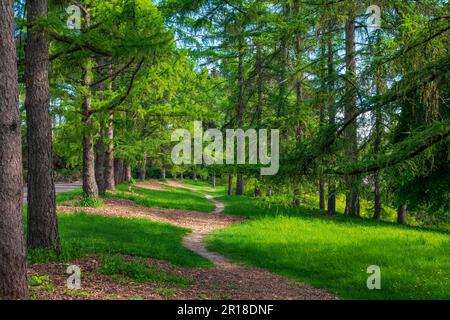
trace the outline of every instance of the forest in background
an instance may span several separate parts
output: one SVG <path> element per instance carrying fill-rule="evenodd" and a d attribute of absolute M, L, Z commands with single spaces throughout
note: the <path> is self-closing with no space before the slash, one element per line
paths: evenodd
<path fill-rule="evenodd" d="M 393 0 L 354 1 L 304 0 L 275 1 L 241 0 L 167 0 L 150 2 L 145 0 L 15 1 L 7 0 L 1 4 L 1 41 L 10 44 L 0 49 L 2 80 L 0 94 L 2 116 L 0 138 L 1 153 L 12 155 L 22 161 L 12 161 L 9 166 L 1 166 L 0 211 L 15 212 L 22 205 L 17 190 L 22 190 L 22 177 L 28 182 L 28 248 L 59 248 L 54 193 L 54 168 L 58 179 L 79 177 L 83 182 L 84 195 L 89 203 L 121 182 L 151 177 L 166 178 L 221 179 L 227 182 L 229 194 L 261 198 L 269 206 L 274 203 L 292 207 L 314 202 L 318 209 L 347 216 L 380 219 L 418 226 L 448 229 L 450 202 L 449 146 L 450 9 L 448 1 L 433 0 L 417 1 Z M 191 129 L 194 121 L 203 121 L 205 128 L 281 129 L 280 172 L 274 177 L 261 177 L 257 166 L 176 166 L 171 161 L 171 132 L 177 128 Z M 381 7 L 381 28 L 367 27 L 369 5 Z M 21 249 L 20 221 L 12 216 L 0 230 L 17 230 L 13 247 Z M 80 7 L 80 29 L 67 27 L 69 5 Z M 8 20 L 8 13 L 14 2 L 14 21 Z M 21 114 L 13 112 L 17 103 Z"/>

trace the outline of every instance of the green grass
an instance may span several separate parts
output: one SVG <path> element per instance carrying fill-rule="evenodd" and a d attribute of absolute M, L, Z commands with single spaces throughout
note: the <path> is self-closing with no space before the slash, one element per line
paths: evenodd
<path fill-rule="evenodd" d="M 103 275 L 126 277 L 140 283 L 151 283 L 156 282 L 166 284 L 174 285 L 178 287 L 183 287 L 192 283 L 192 280 L 178 275 L 169 274 L 154 267 L 149 267 L 142 258 L 135 258 L 127 259 L 121 256 L 116 255 L 114 256 L 105 256 L 100 271 Z"/>
<path fill-rule="evenodd" d="M 154 292 L 162 296 L 167 300 L 172 299 L 176 294 L 176 288 L 156 288 Z"/>
<path fill-rule="evenodd" d="M 47 251 L 39 250 L 30 250 L 29 255 L 29 263 L 44 262 L 57 260 L 64 261 L 70 261 L 88 255 L 119 254 L 142 257 L 149 257 L 168 261 L 176 265 L 194 267 L 210 267 L 211 263 L 182 246 L 182 238 L 188 234 L 189 230 L 162 223 L 155 222 L 145 219 L 132 219 L 103 217 L 79 213 L 68 215 L 58 215 L 61 243 L 61 254 L 57 256 Z"/>
<path fill-rule="evenodd" d="M 400 226 L 385 222 L 376 222 L 365 219 L 348 219 L 339 214 L 332 217 L 324 217 L 324 212 L 315 209 L 315 197 L 306 197 L 302 207 L 294 208 L 246 197 L 227 196 L 224 187 L 220 186 L 215 190 L 209 190 L 210 184 L 186 181 L 187 186 L 197 189 L 199 193 L 171 188 L 166 191 L 156 191 L 133 189 L 136 195 L 123 194 L 130 186 L 118 186 L 122 196 L 145 206 L 181 209 L 209 212 L 215 207 L 204 198 L 204 194 L 211 194 L 225 204 L 225 213 L 249 217 L 250 221 L 218 231 L 207 239 L 210 250 L 222 253 L 233 260 L 268 269 L 272 271 L 330 291 L 345 299 L 450 299 L 450 237 L 448 233 L 428 231 L 416 227 Z M 149 256 L 170 261 L 175 264 L 193 266 L 211 266 L 208 262 L 182 247 L 181 240 L 188 230 L 152 222 L 75 215 L 59 217 L 63 242 L 63 252 L 68 252 L 69 256 L 84 253 L 120 254 L 145 257 Z M 367 289 L 367 267 L 377 264 L 381 269 L 382 290 L 372 291 Z M 139 271 L 142 266 L 124 266 L 119 273 L 144 274 L 149 271 Z M 71 194 L 58 197 L 76 196 L 76 190 Z M 152 277 L 151 271 L 147 276 Z"/>
<path fill-rule="evenodd" d="M 91 196 L 87 197 L 84 197 L 80 200 L 75 203 L 76 208 L 77 207 L 86 208 L 101 208 L 105 206 L 105 205 L 102 199 L 97 197 Z"/>
<path fill-rule="evenodd" d="M 207 239 L 208 247 L 213 251 L 221 253 L 236 261 L 268 269 L 272 271 L 332 292 L 344 299 L 450 299 L 450 235 L 446 232 L 437 232 L 409 226 L 401 226 L 387 222 L 377 222 L 367 219 L 348 219 L 337 213 L 334 217 L 324 217 L 325 212 L 318 211 L 315 197 L 307 194 L 301 207 L 297 208 L 275 204 L 249 197 L 226 196 L 225 187 L 218 187 L 216 191 L 210 193 L 225 204 L 225 213 L 247 217 L 251 221 L 218 231 Z M 381 278 L 382 290 L 370 291 L 367 287 L 367 268 L 375 264 L 381 268 Z M 362 203 L 362 214 L 370 212 L 370 204 Z M 344 207 L 343 199 L 339 198 L 337 202 L 338 212 Z M 206 186 L 196 186 L 187 181 L 190 187 L 200 189 Z M 385 208 L 387 217 L 393 214 L 390 209 Z"/>
<path fill-rule="evenodd" d="M 83 194 L 83 192 L 81 188 L 79 188 L 73 190 L 58 194 L 57 194 L 56 198 L 56 202 L 59 204 L 69 201 L 75 200 L 79 200 Z"/>
<path fill-rule="evenodd" d="M 61 243 L 61 251 L 59 255 L 47 250 L 29 250 L 28 259 L 31 264 L 40 262 L 57 261 L 64 261 L 68 262 L 87 255 L 110 255 L 119 254 L 140 257 L 149 257 L 168 261 L 176 265 L 192 267 L 211 267 L 212 263 L 182 246 L 182 239 L 191 231 L 186 229 L 145 219 L 134 219 L 116 218 L 88 215 L 81 212 L 74 214 L 59 214 L 58 218 Z M 157 194 L 143 190 L 136 190 L 146 198 L 136 197 L 136 201 L 141 200 L 148 200 L 144 204 L 165 204 L 169 207 L 179 199 L 184 197 L 185 203 L 190 208 L 196 208 L 198 202 L 204 211 L 212 211 L 213 206 L 203 197 L 190 191 L 175 190 Z M 82 195 L 82 189 L 76 189 L 57 195 L 57 203 L 61 204 L 68 201 L 79 200 Z M 128 185 L 121 185 L 117 188 L 122 191 L 128 190 Z M 26 208 L 24 208 L 24 218 L 26 222 Z M 209 204 L 209 208 L 204 207 L 205 203 Z"/>
<path fill-rule="evenodd" d="M 251 216 L 255 218 L 249 222 L 229 227 L 208 238 L 208 246 L 213 251 L 222 253 L 234 260 L 264 268 L 336 293 L 339 297 L 347 299 L 450 299 L 450 236 L 446 233 L 427 231 L 416 228 L 399 226 L 387 223 L 356 219 L 345 219 L 338 216 L 332 219 L 326 219 L 315 216 L 299 215 L 295 216 L 293 212 L 285 216 L 267 215 L 267 207 L 259 210 L 257 205 L 253 203 L 253 209 L 257 211 L 257 215 L 251 215 L 251 201 L 247 198 L 238 209 L 238 200 L 226 202 L 237 205 L 228 209 L 236 214 L 240 209 L 243 216 Z M 382 291 L 369 291 L 366 285 L 367 277 L 367 268 L 372 265 L 379 265 L 382 273 Z"/>
<path fill-rule="evenodd" d="M 191 210 L 208 213 L 213 211 L 215 209 L 215 205 L 206 199 L 202 194 L 193 192 L 189 190 L 172 188 L 167 187 L 164 191 L 153 190 L 149 190 L 131 187 L 127 185 L 121 185 L 117 187 L 117 192 L 106 195 L 109 197 L 117 197 L 133 201 L 138 204 L 143 206 L 150 207 L 167 208 L 185 210 Z M 131 192 L 135 194 L 130 194 Z"/>

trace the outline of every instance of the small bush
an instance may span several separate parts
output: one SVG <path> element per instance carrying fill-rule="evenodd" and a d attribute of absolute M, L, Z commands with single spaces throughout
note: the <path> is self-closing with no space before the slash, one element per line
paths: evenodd
<path fill-rule="evenodd" d="M 49 283 L 50 281 L 50 277 L 47 275 L 43 275 L 45 276 L 32 276 L 30 282 L 31 286 L 35 287 L 45 285 Z"/>
<path fill-rule="evenodd" d="M 104 207 L 105 204 L 104 203 L 101 199 L 93 196 L 87 196 L 89 197 L 84 197 L 78 202 L 77 202 L 75 206 L 77 207 L 88 208 L 99 208 Z"/>
<path fill-rule="evenodd" d="M 72 290 L 66 289 L 64 293 L 67 295 L 77 297 L 88 298 L 92 296 L 92 294 L 85 291 L 76 290 Z"/>
<path fill-rule="evenodd" d="M 170 299 L 174 297 L 176 293 L 176 289 L 174 288 L 158 288 L 154 290 L 156 291 L 155 292 L 160 295 L 164 297 L 166 300 Z"/>

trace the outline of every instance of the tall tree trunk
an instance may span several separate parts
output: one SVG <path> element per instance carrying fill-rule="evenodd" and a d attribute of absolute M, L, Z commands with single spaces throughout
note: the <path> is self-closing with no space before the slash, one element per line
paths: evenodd
<path fill-rule="evenodd" d="M 118 185 L 122 183 L 123 181 L 123 160 L 121 159 L 114 159 L 114 177 L 116 185 Z"/>
<path fill-rule="evenodd" d="M 236 186 L 236 195 L 238 196 L 242 196 L 244 193 L 244 179 L 243 175 L 239 173 L 238 175 L 237 173 Z"/>
<path fill-rule="evenodd" d="M 334 73 L 334 43 L 333 38 L 330 37 L 327 43 L 328 61 L 327 71 L 328 77 L 327 84 L 328 82 L 328 89 L 329 97 L 328 102 L 329 124 L 330 126 L 334 126 L 336 123 L 336 110 L 334 92 L 335 88 Z M 328 204 L 327 208 L 328 212 L 332 214 L 336 212 L 336 181 L 331 176 L 328 181 Z M 333 30 L 334 22 L 330 20 L 328 30 L 329 34 Z"/>
<path fill-rule="evenodd" d="M 162 180 L 166 179 L 166 169 L 163 165 L 163 168 L 162 166 L 160 170 L 161 172 L 161 179 L 164 179 Z M 196 180 L 196 176 L 195 175 L 194 180 Z"/>
<path fill-rule="evenodd" d="M 258 75 L 257 86 L 257 120 L 258 126 L 261 126 L 262 122 L 263 114 L 263 70 L 262 51 L 260 45 L 257 45 L 256 54 L 256 67 Z"/>
<path fill-rule="evenodd" d="M 320 73 L 321 90 L 322 92 L 317 99 L 319 103 L 319 124 L 321 131 L 325 125 L 325 110 L 327 103 L 327 99 L 324 93 L 327 91 L 327 71 L 328 65 L 327 60 L 328 56 L 326 47 L 327 43 L 324 33 L 325 27 L 324 28 L 320 41 L 321 68 Z M 325 178 L 322 172 L 319 176 L 319 209 L 323 211 L 326 209 L 325 192 Z"/>
<path fill-rule="evenodd" d="M 303 98 L 303 73 L 300 72 L 296 78 L 295 84 L 296 102 L 296 106 L 299 110 L 302 108 Z M 299 32 L 295 32 L 295 58 L 297 67 L 302 63 L 303 48 L 302 41 L 302 36 Z M 295 185 L 293 192 L 294 197 L 293 202 L 293 206 L 300 206 L 301 202 L 301 178 Z M 302 121 L 298 124 L 297 133 L 297 144 L 300 145 L 304 139 L 305 129 L 304 124 Z M 293 4 L 293 15 L 298 18 L 301 14 L 301 7 L 300 0 L 295 0 Z"/>
<path fill-rule="evenodd" d="M 144 158 L 142 162 L 141 167 L 139 171 L 139 180 L 145 180 L 146 178 L 146 159 L 147 155 L 144 155 Z"/>
<path fill-rule="evenodd" d="M 376 172 L 374 176 L 374 211 L 373 220 L 377 220 L 381 219 L 382 213 L 381 189 L 381 181 L 380 172 Z"/>
<path fill-rule="evenodd" d="M 115 181 L 114 164 L 114 141 L 113 143 L 114 135 L 114 124 L 113 122 L 114 118 L 114 114 L 110 112 L 109 118 L 109 122 L 108 127 L 106 132 L 107 146 L 105 154 L 105 170 L 104 174 L 105 178 L 105 190 L 114 190 L 116 185 Z M 112 65 L 109 65 L 109 75 L 111 79 L 109 82 L 109 91 L 113 91 L 113 82 L 112 78 L 113 72 Z"/>
<path fill-rule="evenodd" d="M 374 175 L 374 214 L 373 219 L 377 220 L 381 219 L 382 213 L 381 183 L 381 172 L 377 171 Z M 380 108 L 375 109 L 375 134 L 374 153 L 378 155 L 381 151 L 382 135 L 382 124 L 383 120 L 382 112 Z M 377 70 L 376 75 L 375 81 L 377 89 L 377 95 L 381 94 L 384 90 L 384 85 L 381 78 L 380 70 Z"/>
<path fill-rule="evenodd" d="M 287 78 L 287 67 L 289 55 L 287 33 L 282 33 L 280 41 L 280 67 L 281 69 L 279 75 L 280 76 L 279 81 L 278 105 L 277 110 L 277 117 L 283 117 L 287 102 L 288 86 L 289 82 Z M 284 3 L 283 8 L 284 22 L 287 23 L 288 21 L 288 17 L 290 13 L 289 3 Z"/>
<path fill-rule="evenodd" d="M 298 207 L 299 205 L 300 207 L 301 201 L 300 189 L 299 187 L 295 187 L 293 191 L 294 195 L 294 198 L 293 205 Z"/>
<path fill-rule="evenodd" d="M 132 179 L 132 170 L 131 166 L 127 163 L 126 162 L 125 169 L 125 180 L 126 182 L 130 182 Z"/>
<path fill-rule="evenodd" d="M 1 0 L 0 5 L 0 114 L 0 226 L 0 299 L 26 299 L 28 295 L 26 260 L 25 244 L 23 230 L 22 212 L 23 190 L 22 161 L 21 118 L 18 108 L 19 103 L 17 81 L 17 63 L 14 33 L 14 5 L 12 0 Z"/>
<path fill-rule="evenodd" d="M 233 195 L 233 175 L 230 174 L 228 177 L 228 195 L 231 196 Z"/>
<path fill-rule="evenodd" d="M 383 115 L 380 107 L 375 109 L 375 131 L 374 154 L 381 154 L 381 148 L 383 136 Z M 381 219 L 382 213 L 381 183 L 381 172 L 377 171 L 374 176 L 374 198 L 375 203 L 374 206 L 374 214 L 373 218 L 376 220 Z M 386 85 L 382 78 L 382 70 L 380 66 L 376 71 L 375 78 L 375 83 L 376 87 L 377 95 L 380 95 L 384 93 L 386 89 Z M 381 35 L 379 31 L 377 35 L 376 46 L 376 50 L 380 51 Z M 382 53 L 377 51 L 377 55 L 381 55 Z"/>
<path fill-rule="evenodd" d="M 82 111 L 85 127 L 83 139 L 83 190 L 85 196 L 89 196 L 98 197 L 99 193 L 95 177 L 95 155 L 93 138 L 92 133 L 93 129 L 92 108 L 92 94 L 91 90 L 92 76 L 92 59 L 88 58 L 83 65 L 83 72 L 84 84 L 86 92 L 84 94 L 82 106 Z"/>
<path fill-rule="evenodd" d="M 92 102 L 92 90 L 91 86 L 92 82 L 92 75 L 93 63 L 92 58 L 88 58 L 84 61 L 82 69 L 84 90 L 85 90 L 82 105 L 82 110 L 83 120 L 85 125 L 83 137 L 83 186 L 84 196 L 88 197 L 89 196 L 98 197 L 99 193 L 95 177 L 95 156 L 93 136 Z M 85 29 L 86 31 L 90 24 L 90 15 L 85 11 Z"/>
<path fill-rule="evenodd" d="M 356 57 L 355 34 L 355 19 L 352 17 L 347 20 L 345 25 L 346 59 L 346 73 L 347 83 L 346 88 L 347 102 L 345 108 L 345 114 L 344 116 L 346 121 L 350 120 L 356 112 L 356 91 L 354 87 L 356 78 Z M 346 199 L 346 209 L 345 211 L 347 216 L 358 216 L 359 207 L 358 206 L 358 188 L 359 188 L 357 176 L 346 176 L 346 183 L 347 190 Z M 351 161 L 358 161 L 357 126 L 356 121 L 355 121 L 347 127 L 345 131 L 345 136 L 347 143 L 347 155 Z"/>
<path fill-rule="evenodd" d="M 106 190 L 105 172 L 105 168 L 106 152 L 102 135 L 104 133 L 101 133 L 96 145 L 97 154 L 95 164 L 95 172 L 96 180 L 99 191 L 99 193 L 104 193 Z"/>
<path fill-rule="evenodd" d="M 237 124 L 239 128 L 243 128 L 244 122 L 244 113 L 245 109 L 244 96 L 244 40 L 242 34 L 239 41 L 238 68 L 238 93 L 236 110 L 237 118 Z M 236 195 L 240 196 L 243 195 L 244 185 L 244 179 L 242 174 L 238 173 L 237 177 L 236 186 Z"/>
<path fill-rule="evenodd" d="M 244 195 L 244 176 L 241 174 L 240 173 L 237 177 L 236 190 L 236 195 L 240 196 Z"/>
<path fill-rule="evenodd" d="M 324 210 L 326 209 L 325 196 L 325 180 L 323 176 L 322 175 L 319 179 L 319 208 L 320 210 Z"/>
<path fill-rule="evenodd" d="M 406 224 L 407 222 L 407 205 L 406 204 L 399 206 L 399 207 L 397 211 L 397 222 L 400 224 Z"/>
<path fill-rule="evenodd" d="M 52 148 L 52 122 L 49 110 L 50 106 L 49 81 L 49 62 L 48 43 L 44 32 L 38 32 L 33 29 L 33 24 L 36 19 L 47 17 L 47 0 L 37 0 L 35 1 L 27 1 L 27 18 L 29 27 L 26 50 L 26 99 L 25 103 L 27 115 L 28 166 L 28 233 L 27 242 L 29 248 L 44 248 L 59 251 L 60 244 L 59 240 L 58 223 L 56 215 L 55 190 Z"/>
<path fill-rule="evenodd" d="M 295 48 L 296 64 L 301 64 L 302 60 L 303 51 L 302 44 L 302 36 L 300 33 L 296 32 L 295 37 Z M 295 82 L 295 87 L 297 103 L 297 107 L 300 107 L 301 103 L 303 100 L 303 82 L 302 84 L 303 73 L 300 73 L 297 77 L 296 84 Z M 300 0 L 296 0 L 294 1 L 293 12 L 296 17 L 297 17 L 301 14 L 300 10 L 301 12 Z"/>
<path fill-rule="evenodd" d="M 114 146 L 113 141 L 114 137 L 113 116 L 112 113 L 110 116 L 109 125 L 106 132 L 107 146 L 105 153 L 105 171 L 104 169 L 105 188 L 107 190 L 114 190 L 115 186 L 114 159 Z"/>
<path fill-rule="evenodd" d="M 214 174 L 212 177 L 212 182 L 213 188 L 216 188 L 216 177 Z"/>

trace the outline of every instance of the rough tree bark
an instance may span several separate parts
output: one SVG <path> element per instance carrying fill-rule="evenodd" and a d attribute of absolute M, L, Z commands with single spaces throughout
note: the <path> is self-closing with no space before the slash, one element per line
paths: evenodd
<path fill-rule="evenodd" d="M 229 175 L 228 178 L 228 195 L 231 196 L 233 195 L 233 175 Z"/>
<path fill-rule="evenodd" d="M 113 116 L 111 113 L 108 127 L 106 132 L 107 146 L 105 153 L 104 175 L 105 183 L 105 190 L 113 190 L 115 189 L 114 158 L 114 146 L 113 141 L 114 137 Z"/>
<path fill-rule="evenodd" d="M 26 98 L 25 102 L 27 117 L 28 167 L 28 233 L 27 242 L 29 248 L 44 248 L 59 251 L 60 244 L 59 239 L 58 224 L 56 214 L 54 173 L 52 149 L 52 121 L 49 111 L 50 105 L 49 82 L 49 46 L 44 32 L 39 32 L 32 28 L 36 19 L 47 17 L 48 4 L 46 0 L 37 0 L 35 1 L 27 1 L 27 16 L 29 28 L 26 49 L 25 73 L 26 81 Z"/>
<path fill-rule="evenodd" d="M 282 117 L 285 112 L 287 101 L 288 89 L 287 70 L 289 57 L 288 38 L 288 33 L 282 33 L 280 40 L 280 66 L 279 79 L 278 96 L 277 117 Z M 284 20 L 283 22 L 287 23 L 290 12 L 290 4 L 286 2 L 282 3 Z"/>
<path fill-rule="evenodd" d="M 325 180 L 323 176 L 322 175 L 319 179 L 319 208 L 320 210 L 324 210 L 326 209 L 325 192 Z"/>
<path fill-rule="evenodd" d="M 406 224 L 407 222 L 407 205 L 405 204 L 398 207 L 397 213 L 398 217 L 397 218 L 397 222 L 400 224 Z"/>
<path fill-rule="evenodd" d="M 237 177 L 236 189 L 236 193 L 239 197 L 240 196 L 244 195 L 244 176 L 242 174 L 238 174 Z"/>
<path fill-rule="evenodd" d="M 83 191 L 85 197 L 99 197 L 99 192 L 95 177 L 95 155 L 93 133 L 92 104 L 92 89 L 91 87 L 92 83 L 93 61 L 90 57 L 85 59 L 82 68 L 83 84 L 85 92 L 83 96 L 82 109 L 83 120 L 85 127 L 83 137 Z M 90 24 L 90 15 L 85 11 L 84 14 L 85 21 L 84 25 L 85 32 Z"/>
<path fill-rule="evenodd" d="M 127 163 L 126 162 L 125 169 L 125 181 L 127 182 L 131 181 L 132 177 L 132 170 L 131 166 Z"/>
<path fill-rule="evenodd" d="M 336 123 L 336 112 L 334 92 L 335 88 L 334 73 L 334 41 L 330 37 L 327 43 L 328 63 L 327 69 L 328 77 L 328 87 L 329 99 L 328 103 L 329 123 L 333 127 Z M 327 211 L 330 213 L 336 213 L 336 182 L 331 176 L 328 181 L 328 192 Z M 334 26 L 334 22 L 330 21 L 328 28 L 328 30 L 330 33 Z"/>
<path fill-rule="evenodd" d="M 374 214 L 373 219 L 377 220 L 381 219 L 382 213 L 381 181 L 381 172 L 377 171 L 374 175 Z M 381 108 L 375 108 L 375 130 L 374 153 L 379 154 L 381 150 L 383 135 L 383 116 Z M 382 78 L 382 70 L 380 66 L 376 71 L 375 78 L 375 83 L 376 87 L 377 95 L 380 95 L 384 93 L 387 87 Z M 377 52 L 380 51 L 381 35 L 380 33 L 377 34 L 376 44 Z M 377 53 L 381 55 L 381 52 Z"/>
<path fill-rule="evenodd" d="M 99 193 L 95 175 L 95 155 L 93 138 L 92 133 L 93 128 L 92 109 L 92 94 L 91 90 L 92 76 L 92 59 L 87 58 L 83 66 L 83 82 L 86 91 L 84 94 L 82 106 L 83 121 L 85 125 L 85 129 L 83 139 L 83 190 L 85 196 L 89 196 L 98 197 Z"/>
<path fill-rule="evenodd" d="M 242 128 L 244 123 L 244 113 L 245 109 L 244 98 L 244 64 L 243 66 L 244 60 L 244 42 L 242 38 L 239 41 L 239 46 L 238 51 L 239 49 L 238 60 L 238 93 L 236 110 L 237 116 L 237 124 L 239 128 Z M 242 196 L 244 192 L 244 179 L 242 174 L 238 173 L 236 183 L 236 195 Z"/>
<path fill-rule="evenodd" d="M 123 159 L 114 159 L 114 177 L 116 185 L 118 185 L 122 183 L 123 181 Z"/>
<path fill-rule="evenodd" d="M 99 192 L 100 193 L 104 193 L 106 190 L 105 172 L 105 168 L 106 152 L 102 135 L 103 133 L 102 131 L 96 145 L 96 150 L 97 152 L 95 164 L 95 172 L 96 180 Z"/>
<path fill-rule="evenodd" d="M 301 201 L 301 197 L 300 193 L 301 191 L 299 187 L 295 187 L 293 191 L 294 196 L 293 205 L 298 207 L 299 205 L 300 207 Z"/>
<path fill-rule="evenodd" d="M 23 187 L 22 166 L 21 123 L 21 117 L 18 109 L 17 64 L 16 51 L 14 35 L 14 4 L 12 0 L 1 0 L 0 5 L 0 114 L 0 226 L 0 299 L 26 299 L 28 294 L 25 244 L 24 240 L 22 216 Z"/>
<path fill-rule="evenodd" d="M 263 76 L 264 78 L 263 71 L 263 62 L 261 46 L 257 43 L 256 52 L 256 68 L 258 76 L 257 85 L 257 96 L 258 94 L 257 103 L 257 107 L 256 114 L 258 126 L 261 126 L 262 122 L 263 114 Z"/>
<path fill-rule="evenodd" d="M 146 178 L 146 159 L 147 155 L 144 155 L 144 158 L 142 162 L 141 167 L 139 171 L 139 175 L 138 179 L 141 180 L 145 180 Z"/>
<path fill-rule="evenodd" d="M 356 91 L 354 87 L 356 76 L 356 56 L 355 33 L 355 26 L 356 28 L 355 18 L 352 17 L 347 20 L 345 24 L 346 68 L 347 88 L 346 92 L 347 98 L 347 102 L 345 106 L 344 115 L 346 122 L 353 117 L 356 111 Z M 347 216 L 358 216 L 359 209 L 358 192 L 358 177 L 354 175 L 345 177 L 347 190 L 346 199 L 346 207 L 345 212 Z M 348 145 L 347 150 L 347 155 L 351 161 L 358 161 L 357 128 L 356 120 L 352 124 L 347 127 L 344 134 Z"/>
<path fill-rule="evenodd" d="M 114 145 L 113 141 L 114 137 L 114 124 L 113 122 L 114 118 L 114 114 L 110 112 L 108 128 L 106 132 L 107 146 L 105 154 L 105 169 L 104 173 L 105 185 L 106 190 L 115 190 L 114 167 Z M 109 91 L 113 91 L 113 83 L 112 76 L 113 72 L 112 65 L 109 65 L 109 75 L 111 79 L 109 83 Z"/>
<path fill-rule="evenodd" d="M 381 219 L 382 213 L 381 183 L 381 172 L 377 171 L 374 175 L 374 214 L 373 219 L 377 220 Z M 378 155 L 381 151 L 382 135 L 382 127 L 383 117 L 381 109 L 377 108 L 375 111 L 375 132 L 374 153 Z M 377 70 L 375 82 L 376 82 L 377 94 L 382 94 L 384 86 L 381 77 L 380 71 Z"/>
<path fill-rule="evenodd" d="M 322 68 L 320 73 L 321 83 L 321 89 L 326 92 L 327 86 L 326 79 L 326 74 L 325 72 L 327 64 L 327 60 L 326 43 L 322 36 L 320 47 L 322 64 L 323 68 Z M 325 192 L 325 178 L 323 174 L 324 173 L 320 173 L 319 178 L 319 209 L 323 211 L 326 209 Z M 327 102 L 323 95 L 319 97 L 320 110 L 319 111 L 319 125 L 322 129 L 325 125 L 325 108 Z"/>
<path fill-rule="evenodd" d="M 296 105 L 299 110 L 302 106 L 303 98 L 303 73 L 299 73 L 296 78 L 295 85 L 296 101 Z M 295 52 L 296 64 L 300 65 L 302 61 L 303 49 L 303 45 L 302 36 L 299 32 L 295 32 Z M 301 202 L 301 181 L 297 181 L 294 188 L 293 193 L 294 196 L 293 203 L 294 206 L 300 206 Z M 303 142 L 305 128 L 303 122 L 298 124 L 297 135 L 297 143 L 299 144 Z M 293 15 L 297 17 L 301 14 L 301 5 L 299 0 L 295 0 L 293 4 Z"/>

